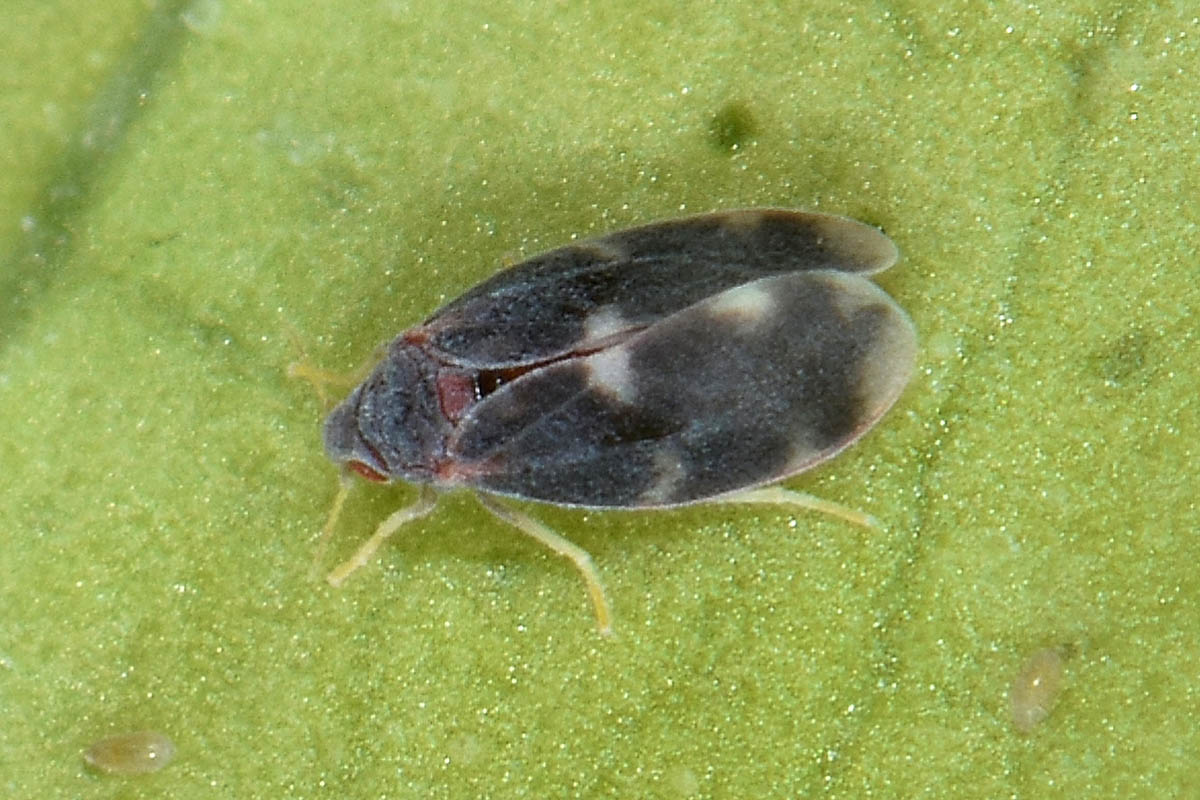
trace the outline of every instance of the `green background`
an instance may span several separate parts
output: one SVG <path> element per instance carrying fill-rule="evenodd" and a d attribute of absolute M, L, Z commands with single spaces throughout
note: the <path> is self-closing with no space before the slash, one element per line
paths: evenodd
<path fill-rule="evenodd" d="M 16 798 L 587 797 L 1166 797 L 1200 781 L 1195 445 L 1198 429 L 1196 362 L 1200 20 L 1186 3 L 902 3 L 432 2 L 309 3 L 224 1 L 75 3 L 9 0 L 0 52 L 0 598 L 0 794 Z M 851 452 L 787 484 L 874 513 L 886 532 L 760 507 L 601 514 L 534 506 L 527 509 L 592 552 L 615 606 L 616 637 L 599 638 L 577 574 L 458 494 L 403 533 L 340 591 L 310 577 L 317 536 L 336 484 L 319 446 L 320 401 L 285 369 L 303 354 L 329 369 L 352 369 L 381 342 L 504 264 L 581 237 L 681 213 L 775 204 L 846 214 L 884 227 L 904 256 L 881 280 L 921 330 L 918 374 L 895 410 Z M 1027 737 L 1013 731 L 1006 693 L 1024 661 L 1044 646 L 1067 652 L 1065 688 L 1052 715 Z M 93 774 L 79 755 L 97 737 L 143 727 L 167 732 L 179 753 L 165 771 L 135 778 Z M 327 560 L 343 557 L 413 489 L 356 489 Z"/>

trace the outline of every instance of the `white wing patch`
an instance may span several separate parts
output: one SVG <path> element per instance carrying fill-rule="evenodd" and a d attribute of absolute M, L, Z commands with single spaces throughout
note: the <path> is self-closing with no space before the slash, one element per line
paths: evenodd
<path fill-rule="evenodd" d="M 588 386 L 625 405 L 632 405 L 637 399 L 634 371 L 631 367 L 629 349 L 621 345 L 601 350 L 583 359 L 587 373 Z"/>
<path fill-rule="evenodd" d="M 639 505 L 650 506 L 664 505 L 671 501 L 686 475 L 686 470 L 678 453 L 672 447 L 663 447 L 655 452 L 652 469 L 653 482 L 639 497 Z"/>
<path fill-rule="evenodd" d="M 761 280 L 741 285 L 725 291 L 713 297 L 707 304 L 708 311 L 716 319 L 746 326 L 753 326 L 770 316 L 775 309 L 776 301 L 769 290 L 763 286 Z"/>
<path fill-rule="evenodd" d="M 582 346 L 587 346 L 624 331 L 630 327 L 630 323 L 622 317 L 615 305 L 606 305 L 598 308 L 590 313 L 584 321 Z"/>

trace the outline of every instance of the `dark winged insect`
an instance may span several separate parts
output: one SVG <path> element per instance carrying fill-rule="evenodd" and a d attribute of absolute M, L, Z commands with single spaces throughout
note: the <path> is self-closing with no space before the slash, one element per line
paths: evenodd
<path fill-rule="evenodd" d="M 592 509 L 666 508 L 702 502 L 779 503 L 826 511 L 861 524 L 873 524 L 869 516 L 804 494 L 769 486 L 832 457 L 866 432 L 895 401 L 912 373 L 917 336 L 906 313 L 867 276 L 892 266 L 899 254 L 890 239 L 872 227 L 848 218 L 778 209 L 752 209 L 708 214 L 650 224 L 563 247 L 499 272 L 391 341 L 374 371 L 325 419 L 323 438 L 327 455 L 344 469 L 376 482 L 407 481 L 422 485 L 419 501 L 387 518 L 356 554 L 328 577 L 335 586 L 370 559 L 388 535 L 435 508 L 435 490 L 470 487 L 488 510 L 574 562 L 589 587 L 599 627 L 608 633 L 612 616 L 589 554 L 536 520 L 491 498 L 496 495 Z M 346 479 L 325 529 L 327 540 L 349 487 Z"/>

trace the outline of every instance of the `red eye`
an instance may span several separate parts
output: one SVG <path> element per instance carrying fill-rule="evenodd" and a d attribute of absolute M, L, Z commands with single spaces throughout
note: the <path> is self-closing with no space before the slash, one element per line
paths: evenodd
<path fill-rule="evenodd" d="M 387 477 L 371 467 L 360 461 L 351 460 L 347 462 L 346 466 L 351 470 L 367 480 L 374 482 L 385 483 L 388 481 Z"/>

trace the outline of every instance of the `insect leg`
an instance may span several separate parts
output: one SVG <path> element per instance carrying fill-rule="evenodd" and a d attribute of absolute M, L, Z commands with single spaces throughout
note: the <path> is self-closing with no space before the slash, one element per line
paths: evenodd
<path fill-rule="evenodd" d="M 477 492 L 476 497 L 484 508 L 505 522 L 517 528 L 554 552 L 572 561 L 584 580 L 594 607 L 599 632 L 603 635 L 612 635 L 611 614 L 603 586 L 589 553 L 540 522 L 522 512 L 506 507 Z"/>
<path fill-rule="evenodd" d="M 354 484 L 346 473 L 341 473 L 339 480 L 339 488 L 320 536 L 309 577 L 315 579 L 333 534 L 334 529 L 346 499 Z"/>
<path fill-rule="evenodd" d="M 358 568 L 367 564 L 383 543 L 400 528 L 409 523 L 427 515 L 435 508 L 437 500 L 436 494 L 430 487 L 422 487 L 421 492 L 416 502 L 409 506 L 395 511 L 380 524 L 373 535 L 348 559 L 327 575 L 326 580 L 331 586 L 338 587 Z M 335 503 L 335 512 L 340 508 L 348 489 L 345 483 Z M 330 531 L 335 517 L 332 513 L 327 527 Z"/>
<path fill-rule="evenodd" d="M 825 513 L 864 527 L 883 529 L 883 525 L 873 516 L 857 510 L 801 492 L 786 489 L 776 486 L 768 486 L 738 492 L 714 499 L 712 503 L 769 504 L 791 506 Z"/>

